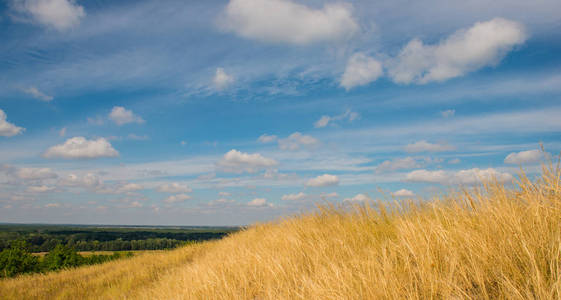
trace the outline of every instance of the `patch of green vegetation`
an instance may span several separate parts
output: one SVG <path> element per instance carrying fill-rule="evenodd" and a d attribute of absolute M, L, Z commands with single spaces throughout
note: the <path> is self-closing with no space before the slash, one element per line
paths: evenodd
<path fill-rule="evenodd" d="M 21 274 L 37 272 L 47 272 L 76 267 L 84 265 L 90 265 L 97 264 L 125 257 L 130 257 L 134 255 L 130 251 L 124 255 L 116 251 L 111 255 L 97 255 L 83 256 L 78 254 L 76 250 L 67 246 L 59 244 L 51 251 L 42 258 L 33 255 L 28 251 L 29 245 L 24 241 L 12 241 L 10 247 L 6 248 L 0 252 L 0 277 L 12 277 Z"/>

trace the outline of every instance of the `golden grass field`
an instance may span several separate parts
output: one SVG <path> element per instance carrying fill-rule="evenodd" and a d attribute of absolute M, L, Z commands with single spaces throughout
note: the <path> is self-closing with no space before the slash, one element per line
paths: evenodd
<path fill-rule="evenodd" d="M 315 213 L 283 219 L 273 223 L 259 224 L 220 240 L 193 245 L 167 252 L 139 254 L 132 258 L 44 275 L 28 275 L 0 281 L 0 299 L 404 299 L 561 299 L 561 184 L 559 168 L 545 167 L 542 176 L 531 181 L 523 173 L 513 187 L 508 187 L 495 183 L 464 191 L 452 192 L 446 196 L 428 201 L 397 202 L 385 205 L 373 203 L 352 208 L 324 205 Z"/>

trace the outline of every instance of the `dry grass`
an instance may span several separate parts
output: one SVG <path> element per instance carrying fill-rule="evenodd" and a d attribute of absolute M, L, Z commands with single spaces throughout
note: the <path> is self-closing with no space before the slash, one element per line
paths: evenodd
<path fill-rule="evenodd" d="M 479 189 L 454 193 L 446 197 L 428 202 L 416 203 L 374 204 L 347 209 L 333 206 L 322 207 L 317 213 L 283 220 L 276 223 L 257 225 L 219 241 L 190 246 L 163 254 L 147 254 L 127 260 L 42 276 L 27 276 L 0 282 L 0 298 L 63 298 L 226 299 L 382 299 L 391 298 L 430 299 L 561 299 L 561 185 L 559 169 L 545 168 L 542 177 L 532 182 L 522 174 L 515 188 L 508 189 L 499 184 L 489 184 Z"/>

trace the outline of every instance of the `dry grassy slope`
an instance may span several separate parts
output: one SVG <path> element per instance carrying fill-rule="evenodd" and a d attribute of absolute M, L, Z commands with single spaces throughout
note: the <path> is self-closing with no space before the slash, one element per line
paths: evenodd
<path fill-rule="evenodd" d="M 508 189 L 498 184 L 491 184 L 480 190 L 458 193 L 420 205 L 395 205 L 391 207 L 363 206 L 351 211 L 336 207 L 328 207 L 315 214 L 287 219 L 274 224 L 258 225 L 217 242 L 206 243 L 161 254 L 148 254 L 127 260 L 53 274 L 28 276 L 0 282 L 0 298 L 14 298 L 189 299 L 365 299 L 402 298 L 425 299 L 429 298 L 516 299 L 559 299 L 561 295 L 561 188 L 558 170 L 545 169 L 542 179 L 531 182 L 523 176 L 516 188 Z"/>

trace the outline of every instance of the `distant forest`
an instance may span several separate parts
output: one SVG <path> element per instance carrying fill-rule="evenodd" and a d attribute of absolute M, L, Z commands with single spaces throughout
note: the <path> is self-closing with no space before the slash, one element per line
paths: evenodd
<path fill-rule="evenodd" d="M 58 245 L 63 245 L 78 251 L 118 251 L 141 250 L 153 250 L 170 249 L 189 242 L 194 242 L 221 238 L 230 233 L 240 229 L 235 227 L 150 227 L 69 225 L 42 225 L 0 224 L 0 251 L 10 248 L 13 241 L 24 241 L 28 252 L 50 252 Z"/>

